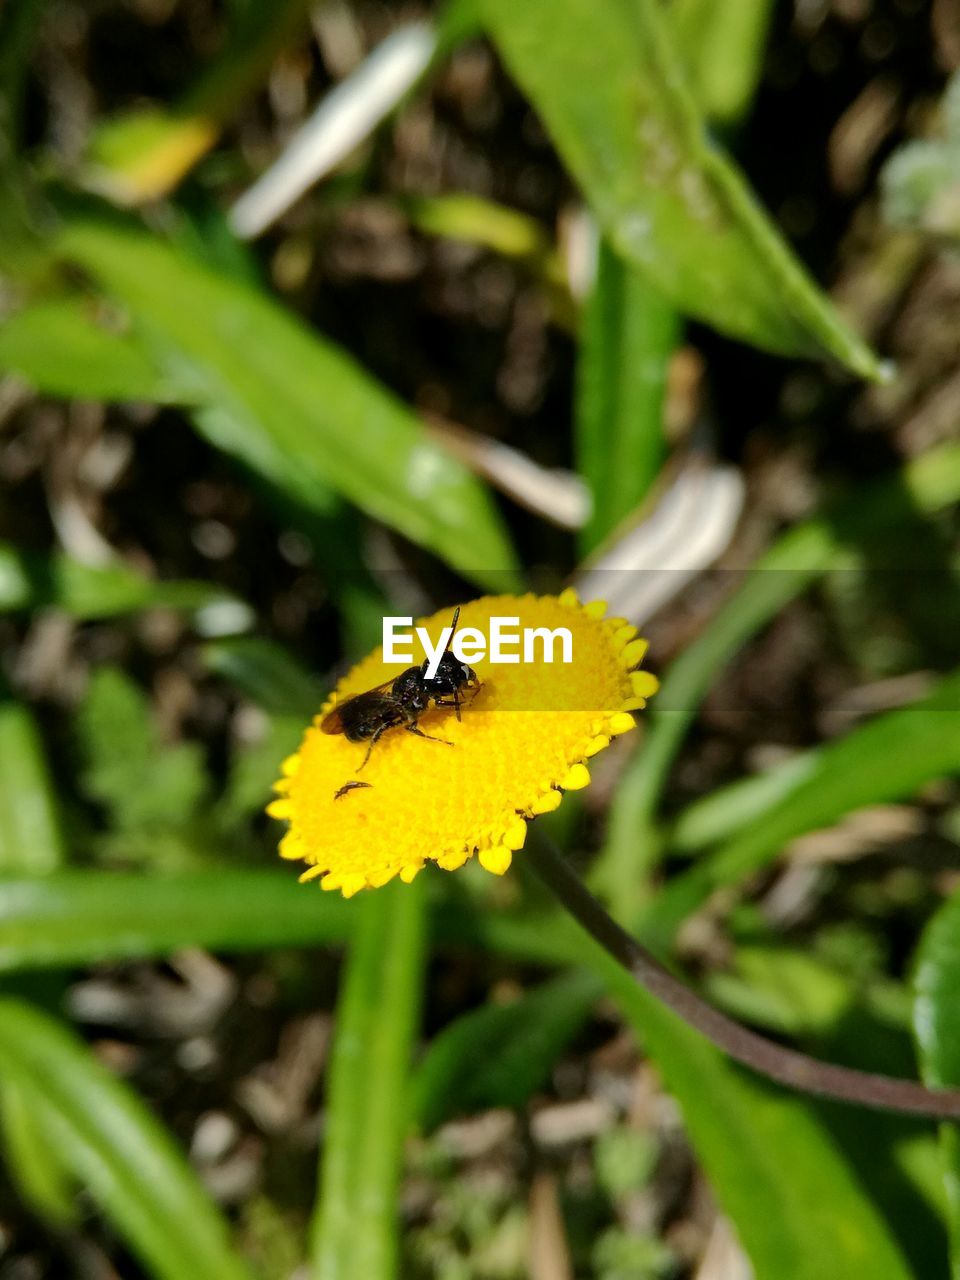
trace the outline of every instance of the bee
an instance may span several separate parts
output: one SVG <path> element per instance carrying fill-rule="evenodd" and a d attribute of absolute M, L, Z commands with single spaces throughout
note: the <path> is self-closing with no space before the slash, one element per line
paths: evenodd
<path fill-rule="evenodd" d="M 431 707 L 454 707 L 457 719 L 461 719 L 464 691 L 471 692 L 471 699 L 479 691 L 480 683 L 473 670 L 450 652 L 450 644 L 455 634 L 460 611 L 459 606 L 454 613 L 450 639 L 439 660 L 435 674 L 431 679 L 427 676 L 428 661 L 405 670 L 392 680 L 348 699 L 330 711 L 321 722 L 320 729 L 330 735 L 342 734 L 351 742 L 368 742 L 367 751 L 357 772 L 364 768 L 377 742 L 388 730 L 400 727 L 419 737 L 452 746 L 447 740 L 422 732 L 418 720 Z M 347 783 L 334 794 L 336 800 L 350 791 L 372 785 L 355 781 Z"/>

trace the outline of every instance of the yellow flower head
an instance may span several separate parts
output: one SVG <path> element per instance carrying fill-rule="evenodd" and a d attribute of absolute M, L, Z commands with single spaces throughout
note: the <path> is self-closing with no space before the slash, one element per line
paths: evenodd
<path fill-rule="evenodd" d="M 527 820 L 560 806 L 563 791 L 584 788 L 591 780 L 585 761 L 610 744 L 611 737 L 635 727 L 632 715 L 659 686 L 655 676 L 636 669 L 648 646 L 624 619 L 606 619 L 602 602 L 582 605 L 570 589 L 559 596 L 505 595 L 480 598 L 462 606 L 457 631 L 470 627 L 489 635 L 491 617 L 519 618 L 519 628 L 568 628 L 572 638 L 572 662 L 535 660 L 509 665 L 481 659 L 471 663 L 481 685 L 465 702 L 459 722 L 452 707 L 433 707 L 418 720 L 422 731 L 453 745 L 426 741 L 397 727 L 383 734 L 358 777 L 368 744 L 320 730 L 324 716 L 349 698 L 396 678 L 402 667 L 384 664 L 381 649 L 373 651 L 346 675 L 307 731 L 297 753 L 286 760 L 268 813 L 290 823 L 279 849 L 283 857 L 311 863 L 301 880 L 322 877 L 321 886 L 350 896 L 362 888 L 380 886 L 397 875 L 409 883 L 429 859 L 450 871 L 476 853 L 486 870 L 503 875 L 525 838 Z M 452 618 L 448 607 L 419 622 L 435 643 Z M 368 784 L 338 794 L 350 780 Z M 415 638 L 414 663 L 425 655 Z"/>

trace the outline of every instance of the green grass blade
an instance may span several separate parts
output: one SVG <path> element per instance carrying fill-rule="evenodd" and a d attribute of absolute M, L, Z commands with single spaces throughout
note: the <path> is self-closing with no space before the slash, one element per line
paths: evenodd
<path fill-rule="evenodd" d="M 581 1028 L 591 1008 L 603 991 L 594 973 L 577 970 L 554 979 L 506 1004 L 486 1004 L 461 1016 L 433 1038 L 413 1081 L 414 1110 L 419 1126 L 428 1132 L 454 1115 L 479 1111 L 492 1107 L 522 1107 L 547 1080 L 556 1060 Z"/>
<path fill-rule="evenodd" d="M 53 606 L 82 621 L 102 619 L 150 608 L 197 612 L 211 606 L 228 606 L 239 625 L 247 625 L 249 618 L 248 607 L 222 589 L 200 581 L 184 580 L 154 581 L 122 564 L 99 567 L 84 564 L 59 554 L 45 556 L 24 554 L 10 544 L 0 542 L 0 613 Z"/>
<path fill-rule="evenodd" d="M 152 1274 L 162 1280 L 179 1280 L 192 1275 L 209 1280 L 249 1280 L 248 1268 L 230 1248 L 228 1227 L 169 1134 L 128 1086 L 111 1075 L 95 1058 L 87 1046 L 63 1025 L 23 1001 L 8 997 L 0 999 L 0 1079 L 12 1081 L 28 1099 L 39 1098 L 56 1139 L 55 1147 L 64 1165 L 85 1185 Z"/>
<path fill-rule="evenodd" d="M 880 716 L 816 753 L 813 770 L 779 801 L 710 856 L 669 883 L 649 911 L 662 937 L 668 935 L 720 885 L 733 883 L 773 861 L 788 841 L 807 832 L 828 826 L 847 814 L 865 806 L 909 798 L 931 780 L 960 773 L 960 672 L 943 681 L 933 694 L 910 707 Z"/>
<path fill-rule="evenodd" d="M 915 965 L 914 1030 L 918 1048 L 923 1079 L 930 1087 L 960 1087 L 960 1006 L 956 997 L 960 986 L 960 895 L 955 894 L 934 916 L 921 938 Z M 951 1257 L 951 1276 L 960 1278 L 960 1132 L 955 1124 L 944 1123 L 941 1127 L 940 1139 L 943 1162 L 943 1176 L 947 1199 Z"/>
<path fill-rule="evenodd" d="M 141 231 L 90 219 L 71 222 L 58 242 L 61 256 L 89 272 L 110 294 L 124 304 L 147 339 L 160 367 L 180 384 L 188 383 L 201 410 L 194 417 L 199 430 L 213 443 L 280 487 L 290 498 L 322 514 L 330 509 L 330 487 L 482 585 L 516 583 L 516 563 L 505 528 L 486 488 L 428 437 L 417 417 L 343 351 L 312 332 L 284 308 L 248 283 L 217 274 L 168 244 Z"/>
<path fill-rule="evenodd" d="M 62 1229 L 73 1224 L 78 1216 L 74 1183 L 56 1157 L 49 1121 L 44 1123 L 44 1104 L 37 1090 L 26 1090 L 10 1080 L 0 1080 L 0 1130 L 3 1140 L 4 1158 L 10 1177 L 22 1199 L 41 1220 L 55 1229 Z"/>
<path fill-rule="evenodd" d="M 668 842 L 671 852 L 691 853 L 719 843 L 756 820 L 790 793 L 816 769 L 819 750 L 800 753 L 761 773 L 745 777 L 711 792 L 687 806 L 670 828 Z"/>
<path fill-rule="evenodd" d="M 16 373 L 39 392 L 67 398 L 164 403 L 183 402 L 186 392 L 176 386 L 175 379 L 161 371 L 138 336 L 119 328 L 116 317 L 94 299 L 72 296 L 35 303 L 4 321 L 0 334 L 0 368 Z"/>
<path fill-rule="evenodd" d="M 227 637 L 204 646 L 203 659 L 208 668 L 233 684 L 267 712 L 276 715 L 297 715 L 306 724 L 310 715 L 318 711 L 324 699 L 325 689 L 321 682 L 280 645 L 261 637 Z"/>
<path fill-rule="evenodd" d="M 773 14 L 774 0 L 672 0 L 669 12 L 678 52 L 696 90 L 697 101 L 707 118 L 721 126 L 735 123 L 742 117 L 750 103 L 760 74 L 768 30 Z"/>
<path fill-rule="evenodd" d="M 295 871 L 245 871 L 226 869 L 152 877 L 134 874 L 91 871 L 60 873 L 40 880 L 19 879 L 0 882 L 0 972 L 70 966 L 108 960 L 166 955 L 183 945 L 242 951 L 343 941 L 349 932 L 351 916 L 348 904 L 340 897 L 297 884 Z"/>
<path fill-rule="evenodd" d="M 960 446 L 952 444 L 932 451 L 908 465 L 899 475 L 878 482 L 837 503 L 823 515 L 789 531 L 761 558 L 740 588 L 666 674 L 661 689 L 647 713 L 648 736 L 626 770 L 611 807 L 606 844 L 594 870 L 594 887 L 620 902 L 626 919 L 634 919 L 646 893 L 644 877 L 660 851 L 653 820 L 666 778 L 701 701 L 715 679 L 739 649 L 784 607 L 830 568 L 841 566 L 847 545 L 865 542 L 888 529 L 907 526 L 960 500 Z"/>
<path fill-rule="evenodd" d="M 666 452 L 662 418 L 668 363 L 680 334 L 680 320 L 673 306 L 632 266 L 620 259 L 604 240 L 600 247 L 596 281 L 585 311 L 577 369 L 578 387 L 575 428 L 579 471 L 589 485 L 595 500 L 591 516 L 581 533 L 581 550 L 588 554 L 639 505 L 659 471 Z"/>
<path fill-rule="evenodd" d="M 708 135 L 685 81 L 681 58 L 672 46 L 666 18 L 656 0 L 611 0 L 600 6 L 590 0 L 483 0 L 482 9 L 490 32 L 510 71 L 530 98 L 615 249 L 646 274 L 653 285 L 681 311 L 762 348 L 793 355 L 830 355 L 861 377 L 881 377 L 881 367 L 869 348 L 846 326 L 794 256 L 737 171 Z"/>
<path fill-rule="evenodd" d="M 419 1019 L 424 956 L 425 918 L 424 886 L 417 882 L 410 886 L 394 883 L 353 903 L 356 927 L 340 995 L 329 1075 L 319 1191 L 311 1228 L 311 1259 L 313 1280 L 389 1280 L 398 1274 L 398 1208 L 396 1199 L 401 1167 L 403 1142 L 411 1116 L 409 1074 L 412 1045 Z"/>
<path fill-rule="evenodd" d="M 65 861 L 66 852 L 52 780 L 48 768 L 40 735 L 32 715 L 26 706 L 11 699 L 1 699 L 0 704 L 0 876 L 23 875 L 40 876 L 53 871 Z"/>
<path fill-rule="evenodd" d="M 840 1275 L 849 1280 L 911 1280 L 909 1271 L 882 1218 L 866 1196 L 809 1102 L 759 1080 L 728 1060 L 646 992 L 602 950 L 591 942 L 593 963 L 663 1075 L 665 1083 L 681 1107 L 686 1129 L 720 1204 L 731 1219 L 755 1269 L 756 1280 L 817 1280 Z"/>

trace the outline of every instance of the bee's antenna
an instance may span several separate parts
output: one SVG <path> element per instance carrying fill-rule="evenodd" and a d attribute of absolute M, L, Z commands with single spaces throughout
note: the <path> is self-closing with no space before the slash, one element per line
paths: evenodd
<path fill-rule="evenodd" d="M 458 605 L 454 612 L 450 636 L 444 650 L 444 655 L 449 652 L 452 641 L 456 633 L 457 623 L 460 615 L 461 607 Z"/>

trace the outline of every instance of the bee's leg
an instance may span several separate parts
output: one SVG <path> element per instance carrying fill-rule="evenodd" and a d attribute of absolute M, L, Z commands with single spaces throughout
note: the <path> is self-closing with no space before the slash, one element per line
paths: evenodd
<path fill-rule="evenodd" d="M 434 704 L 437 708 L 453 706 L 455 707 L 457 721 L 462 720 L 461 711 L 462 700 L 458 691 L 455 691 L 450 698 L 439 698 L 434 700 Z"/>
<path fill-rule="evenodd" d="M 384 726 L 377 729 L 371 737 L 363 760 L 357 771 L 358 773 L 364 768 L 370 757 L 373 748 L 382 734 L 388 726 Z"/>
<path fill-rule="evenodd" d="M 433 741 L 447 745 L 455 745 L 447 740 L 424 733 L 416 724 L 411 723 L 404 726 L 406 731 L 427 740 Z"/>

